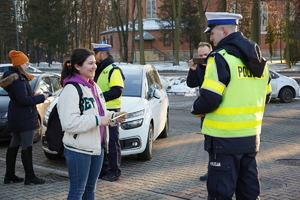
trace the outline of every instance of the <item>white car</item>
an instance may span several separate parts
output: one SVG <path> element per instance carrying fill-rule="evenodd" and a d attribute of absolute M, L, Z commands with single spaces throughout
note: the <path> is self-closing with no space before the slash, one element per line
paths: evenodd
<path fill-rule="evenodd" d="M 292 101 L 293 99 L 294 98 L 299 96 L 299 84 L 292 78 L 287 77 L 280 74 L 274 71 L 270 70 L 270 74 L 272 78 L 271 80 L 272 92 L 272 99 L 276 99 L 279 98 L 281 103 L 288 103 Z"/>
<path fill-rule="evenodd" d="M 120 124 L 120 135 L 121 155 L 128 155 L 137 154 L 138 160 L 149 160 L 152 158 L 153 144 L 156 138 L 160 137 L 164 138 L 168 137 L 169 129 L 169 102 L 167 94 L 163 86 L 159 75 L 156 69 L 151 65 L 130 65 L 120 64 L 119 66 L 123 71 L 125 78 L 125 85 L 122 97 L 122 102 L 121 111 L 127 112 L 127 117 L 126 121 Z M 61 156 L 54 152 L 49 150 L 45 138 L 45 133 L 47 120 L 53 105 L 50 105 L 45 113 L 42 134 L 42 147 L 47 158 L 54 159 Z M 57 101 L 53 101 L 53 104 Z"/>
<path fill-rule="evenodd" d="M 121 111 L 128 112 L 126 121 L 120 125 L 120 140 L 122 151 L 122 155 L 126 155 L 137 154 L 139 160 L 150 160 L 152 156 L 152 151 L 153 141 L 159 136 L 165 139 L 168 135 L 169 129 L 169 102 L 167 94 L 163 86 L 159 75 L 156 69 L 151 65 L 138 66 L 136 65 L 119 65 L 125 76 L 125 87 L 122 96 L 122 104 Z"/>
<path fill-rule="evenodd" d="M 4 72 L 7 71 L 10 66 L 12 66 L 12 64 L 10 63 L 6 64 L 0 64 L 0 72 Z M 26 71 L 30 73 L 33 72 L 42 72 L 42 71 L 30 65 Z"/>

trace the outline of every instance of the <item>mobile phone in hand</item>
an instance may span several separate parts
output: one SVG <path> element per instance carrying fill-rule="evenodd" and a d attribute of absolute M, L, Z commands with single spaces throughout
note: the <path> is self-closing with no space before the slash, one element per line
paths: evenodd
<path fill-rule="evenodd" d="M 45 91 L 42 93 L 48 94 L 49 97 L 53 96 L 52 95 L 52 93 L 47 91 Z"/>
<path fill-rule="evenodd" d="M 193 62 L 196 64 L 207 64 L 205 62 L 205 58 L 193 58 Z"/>

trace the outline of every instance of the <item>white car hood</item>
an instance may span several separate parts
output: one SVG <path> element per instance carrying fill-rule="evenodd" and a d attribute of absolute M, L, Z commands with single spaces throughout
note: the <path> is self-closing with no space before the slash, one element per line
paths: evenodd
<path fill-rule="evenodd" d="M 121 102 L 122 100 L 121 107 L 121 111 L 130 113 L 133 112 L 138 111 L 144 109 L 145 109 L 145 102 L 146 100 L 139 97 L 122 97 Z"/>

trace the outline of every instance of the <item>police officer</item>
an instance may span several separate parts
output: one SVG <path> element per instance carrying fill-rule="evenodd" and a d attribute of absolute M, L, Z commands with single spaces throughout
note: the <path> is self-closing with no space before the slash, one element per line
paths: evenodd
<path fill-rule="evenodd" d="M 120 68 L 114 64 L 113 58 L 110 54 L 110 49 L 111 45 L 106 44 L 105 40 L 98 43 L 92 43 L 94 49 L 97 67 L 95 74 L 94 80 L 103 92 L 104 97 L 106 102 L 106 106 L 108 110 L 119 112 L 121 107 L 121 97 L 124 86 L 124 77 L 122 72 Z M 119 123 L 114 124 L 109 126 L 109 134 L 108 155 L 107 150 L 104 156 L 104 160 L 101 172 L 99 178 L 108 181 L 114 181 L 118 180 L 121 174 L 120 166 L 121 162 L 121 149 L 119 139 Z"/>
<path fill-rule="evenodd" d="M 194 63 L 194 59 L 190 59 L 188 62 L 189 67 L 190 67 L 186 81 L 188 87 L 193 88 L 197 87 L 201 88 L 202 83 L 203 83 L 206 65 L 207 64 L 199 63 L 200 64 Z M 198 57 L 202 59 L 206 59 L 209 54 L 212 50 L 212 46 L 209 43 L 205 42 L 200 42 L 198 45 L 197 49 Z M 205 175 L 200 176 L 200 181 L 207 181 L 207 173 L 203 174 Z M 204 117 L 201 117 L 200 127 L 202 127 L 202 122 L 203 124 Z"/>
<path fill-rule="evenodd" d="M 205 149 L 209 154 L 208 178 L 207 182 L 208 200 L 225 199 L 232 199 L 234 192 L 237 200 L 252 200 L 259 199 L 260 191 L 260 187 L 257 168 L 256 156 L 259 149 L 261 128 L 266 99 L 266 97 L 269 101 L 271 90 L 269 72 L 266 61 L 261 55 L 260 49 L 256 43 L 245 38 L 237 29 L 238 20 L 242 18 L 241 14 L 237 14 L 222 12 L 206 12 L 205 14 L 208 21 L 208 28 L 204 31 L 210 34 L 210 41 L 212 41 L 215 47 L 208 57 L 204 81 L 200 90 L 200 96 L 195 100 L 192 111 L 193 114 L 205 117 L 203 124 L 202 131 L 205 135 Z"/>

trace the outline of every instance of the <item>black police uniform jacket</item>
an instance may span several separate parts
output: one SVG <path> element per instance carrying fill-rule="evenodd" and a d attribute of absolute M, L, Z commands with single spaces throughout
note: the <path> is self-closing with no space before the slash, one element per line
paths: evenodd
<path fill-rule="evenodd" d="M 247 67 L 255 76 L 260 77 L 262 76 L 264 68 L 266 62 L 264 58 L 262 58 L 260 50 L 256 43 L 246 38 L 239 32 L 235 32 L 222 39 L 214 49 L 208 56 L 214 56 L 217 68 L 219 80 L 221 82 L 227 86 L 230 81 L 230 72 L 229 67 L 227 63 L 222 56 L 216 53 L 222 49 L 225 49 L 228 53 L 236 57 L 240 58 Z M 206 151 L 211 151 L 218 154 L 240 154 L 253 153 L 259 150 L 260 139 L 260 135 L 246 137 L 236 138 L 221 138 L 205 135 L 205 145 L 204 147 Z M 198 114 L 209 113 L 213 111 L 218 108 L 222 100 L 222 96 L 208 90 L 201 88 L 200 92 L 200 96 L 195 100 L 193 107 L 192 114 Z M 270 94 L 267 98 L 269 103 Z"/>
<path fill-rule="evenodd" d="M 8 123 L 9 129 L 13 132 L 21 132 L 38 129 L 40 125 L 38 121 L 38 113 L 36 105 L 45 101 L 44 95 L 38 95 L 34 96 L 34 94 L 30 85 L 25 76 L 21 74 L 17 67 L 9 67 L 9 70 L 4 73 L 0 82 L 0 86 L 4 88 L 8 93 L 10 100 L 8 108 Z"/>

